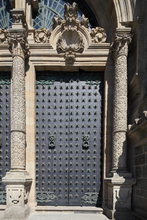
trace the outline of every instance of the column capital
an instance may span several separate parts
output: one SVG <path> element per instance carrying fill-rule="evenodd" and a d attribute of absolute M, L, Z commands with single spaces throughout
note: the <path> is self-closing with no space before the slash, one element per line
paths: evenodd
<path fill-rule="evenodd" d="M 131 28 L 117 28 L 116 30 L 115 37 L 114 41 L 112 45 L 112 50 L 114 54 L 114 60 L 115 60 L 120 56 L 126 56 L 127 58 L 128 54 L 128 45 L 131 43 L 132 39 Z"/>
<path fill-rule="evenodd" d="M 26 29 L 9 29 L 7 33 L 7 39 L 9 47 L 10 52 L 11 52 L 13 57 L 18 56 L 22 57 L 24 59 L 28 57 L 29 53 L 29 47 L 27 41 L 27 34 Z"/>

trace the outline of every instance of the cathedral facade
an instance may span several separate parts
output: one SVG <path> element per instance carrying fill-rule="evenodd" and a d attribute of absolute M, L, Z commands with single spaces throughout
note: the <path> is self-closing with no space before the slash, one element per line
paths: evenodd
<path fill-rule="evenodd" d="M 147 88 L 146 84 L 147 56 L 146 26 L 147 18 L 145 11 L 147 4 L 146 0 L 74 0 L 1 0 L 0 5 L 0 148 L 0 213 L 1 219 L 26 220 L 32 212 L 75 211 L 93 211 L 104 214 L 108 219 L 119 220 L 145 220 L 147 216 L 147 142 L 146 138 L 147 124 Z"/>

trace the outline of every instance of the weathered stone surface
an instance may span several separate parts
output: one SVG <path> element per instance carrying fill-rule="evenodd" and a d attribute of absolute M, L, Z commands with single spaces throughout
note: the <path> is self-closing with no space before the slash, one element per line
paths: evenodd
<path fill-rule="evenodd" d="M 118 29 L 114 43 L 113 47 L 115 67 L 114 82 L 114 90 L 113 111 L 113 144 L 112 142 L 113 151 L 112 158 L 113 156 L 112 163 L 112 170 L 116 171 L 117 170 L 126 170 L 126 150 L 127 146 L 126 142 L 127 122 L 127 104 L 128 100 L 127 95 L 127 64 L 128 48 L 128 44 L 129 44 L 131 40 L 130 29 L 127 29 L 123 31 Z"/>

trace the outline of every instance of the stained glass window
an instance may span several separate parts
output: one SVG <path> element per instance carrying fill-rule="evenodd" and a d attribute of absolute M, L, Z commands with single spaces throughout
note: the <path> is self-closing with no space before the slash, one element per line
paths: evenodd
<path fill-rule="evenodd" d="M 11 25 L 11 20 L 9 10 L 9 1 L 7 0 L 0 0 L 0 29 L 5 29 L 10 27 Z"/>
<path fill-rule="evenodd" d="M 64 4 L 67 3 L 72 3 L 74 2 L 78 3 L 79 8 L 79 13 L 78 11 L 79 17 L 81 17 L 83 13 L 87 18 L 87 16 L 85 13 L 85 9 L 87 8 L 85 3 L 83 7 L 83 0 L 80 2 L 81 0 L 78 2 L 79 1 L 65 0 L 41 0 L 39 6 L 39 8 L 37 16 L 35 17 L 33 21 L 33 25 L 35 29 L 45 28 L 48 29 L 52 29 L 52 24 L 54 15 L 55 16 L 59 16 L 57 17 L 63 18 L 64 16 Z M 92 23 L 97 23 L 95 18 L 93 17 L 95 16 L 91 16 L 89 12 L 91 10 L 89 9 L 90 10 L 86 13 L 91 17 L 90 20 L 90 25 L 92 26 L 96 26 L 92 24 L 91 23 L 91 19 L 93 19 Z"/>

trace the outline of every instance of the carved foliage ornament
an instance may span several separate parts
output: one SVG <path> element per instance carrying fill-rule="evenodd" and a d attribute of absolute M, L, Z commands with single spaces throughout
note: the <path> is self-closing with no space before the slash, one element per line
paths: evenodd
<path fill-rule="evenodd" d="M 94 43 L 102 43 L 106 42 L 106 38 L 107 38 L 106 34 L 103 28 L 99 27 L 95 27 L 97 28 L 92 28 L 90 35 L 91 35 L 92 41 Z"/>
<path fill-rule="evenodd" d="M 34 39 L 36 43 L 49 43 L 49 40 L 51 33 L 49 30 L 45 29 L 38 29 L 40 30 L 35 30 L 34 35 Z"/>
<path fill-rule="evenodd" d="M 7 38 L 9 46 L 9 49 L 13 56 L 13 57 L 15 56 L 19 56 L 23 58 L 27 57 L 29 54 L 29 47 L 28 45 L 25 31 L 23 32 L 11 32 L 13 31 L 9 32 L 8 30 L 7 34 Z"/>
<path fill-rule="evenodd" d="M 113 44 L 112 45 L 112 50 L 114 53 L 114 58 L 117 58 L 119 56 L 128 56 L 128 46 L 131 42 L 132 41 L 132 37 L 131 33 L 116 33 L 115 39 Z"/>

